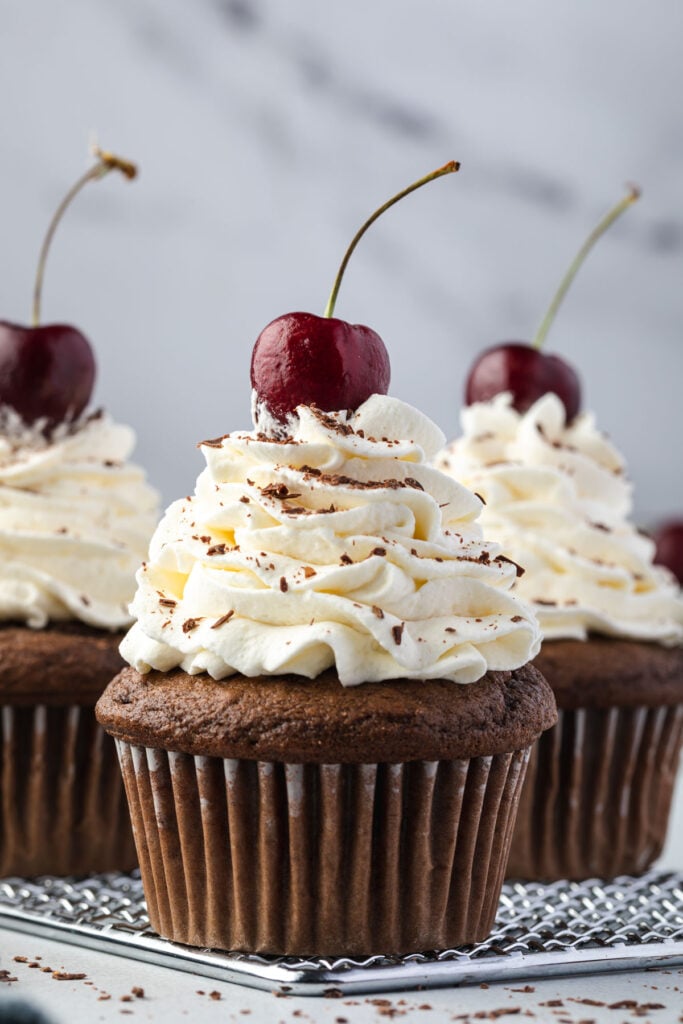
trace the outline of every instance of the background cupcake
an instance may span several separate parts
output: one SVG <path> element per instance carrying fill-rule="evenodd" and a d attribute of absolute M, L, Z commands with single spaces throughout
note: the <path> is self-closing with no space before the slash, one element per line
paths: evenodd
<path fill-rule="evenodd" d="M 131 868 L 136 862 L 113 746 L 94 720 L 93 707 L 104 686 L 122 664 L 118 649 L 122 632 L 131 620 L 128 605 L 134 589 L 134 575 L 157 519 L 158 499 L 140 469 L 127 461 L 134 445 L 133 431 L 112 422 L 103 412 L 85 413 L 94 381 L 94 361 L 89 343 L 77 329 L 61 324 L 40 325 L 40 290 L 46 245 L 41 256 L 34 310 L 34 327 L 0 322 L 0 702 L 2 709 L 0 875 L 66 874 Z M 89 179 L 102 176 L 115 167 L 131 172 L 131 165 L 101 153 L 70 195 Z"/>
<path fill-rule="evenodd" d="M 559 707 L 559 724 L 542 738 L 532 757 L 510 858 L 510 874 L 535 878 L 609 876 L 643 871 L 659 854 L 664 841 L 683 728 L 683 599 L 673 574 L 654 563 L 655 544 L 631 523 L 632 491 L 621 455 L 597 428 L 592 414 L 580 412 L 580 384 L 574 370 L 558 357 L 540 350 L 552 318 L 584 256 L 601 233 L 638 195 L 633 189 L 598 225 L 571 266 L 532 345 L 510 343 L 485 351 L 470 372 L 467 389 L 470 405 L 462 412 L 462 434 L 436 459 L 436 465 L 479 493 L 486 504 L 481 517 L 486 534 L 496 538 L 508 555 L 526 567 L 514 590 L 535 606 L 545 641 L 536 663 L 553 687 Z"/>

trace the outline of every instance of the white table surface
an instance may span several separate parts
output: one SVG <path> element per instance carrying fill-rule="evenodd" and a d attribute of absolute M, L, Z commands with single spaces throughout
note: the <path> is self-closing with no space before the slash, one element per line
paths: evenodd
<path fill-rule="evenodd" d="M 312 997 L 283 997 L 174 970 L 0 929 L 0 968 L 18 980 L 0 984 L 0 1024 L 13 1024 L 12 1001 L 25 998 L 42 1011 L 53 1024 L 91 1024 L 126 1020 L 170 1024 L 189 1021 L 264 1024 L 320 1022 L 332 1024 L 364 1024 L 389 1020 L 422 1021 L 426 1024 L 498 1018 L 503 1022 L 532 1018 L 544 1024 L 579 1024 L 583 1022 L 618 1024 L 675 1024 L 683 1021 L 683 969 L 625 973 L 530 982 L 533 992 L 523 992 L 525 982 L 410 992 L 336 998 Z M 683 868 L 683 779 L 679 779 L 667 846 L 659 865 L 663 867 Z M 85 978 L 72 981 L 55 979 L 51 974 L 13 960 L 17 955 L 70 974 L 86 974 Z M 144 997 L 127 999 L 133 987 L 144 989 Z M 623 1000 L 635 1001 L 637 1007 L 610 1008 Z M 559 998 L 561 1006 L 546 1005 Z"/>

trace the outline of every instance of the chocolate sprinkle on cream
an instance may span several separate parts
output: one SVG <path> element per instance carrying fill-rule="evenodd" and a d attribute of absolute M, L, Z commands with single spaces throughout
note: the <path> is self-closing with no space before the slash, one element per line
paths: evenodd
<path fill-rule="evenodd" d="M 234 610 L 230 610 L 230 611 L 222 616 L 214 622 L 210 628 L 215 629 L 219 628 L 226 623 L 232 618 L 234 614 Z"/>
<path fill-rule="evenodd" d="M 288 591 L 288 584 L 286 579 L 283 575 L 280 579 L 279 584 L 280 590 L 284 593 Z"/>
<path fill-rule="evenodd" d="M 259 489 L 262 496 L 267 497 L 277 498 L 281 500 L 285 500 L 297 498 L 301 496 L 301 492 L 290 492 L 285 483 L 271 483 Z"/>
<path fill-rule="evenodd" d="M 228 436 L 227 434 L 213 439 L 209 439 L 199 442 L 198 447 L 205 446 L 215 448 L 222 448 L 224 439 Z"/>
<path fill-rule="evenodd" d="M 517 579 L 524 575 L 525 569 L 513 560 L 503 555 L 498 555 L 494 560 L 495 562 L 502 563 L 507 563 L 515 566 Z"/>

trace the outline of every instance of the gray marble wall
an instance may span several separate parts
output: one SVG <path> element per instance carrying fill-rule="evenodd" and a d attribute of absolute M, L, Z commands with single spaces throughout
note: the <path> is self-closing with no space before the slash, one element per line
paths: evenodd
<path fill-rule="evenodd" d="M 450 436 L 456 431 L 465 370 L 479 349 L 502 338 L 529 338 L 569 258 L 596 217 L 619 197 L 625 180 L 641 184 L 644 198 L 597 248 L 579 278 L 548 342 L 583 374 L 586 401 L 629 458 L 642 523 L 683 508 L 681 397 L 683 377 L 683 132 L 681 123 L 683 6 L 679 0 L 514 0 L 350 0 L 336 4 L 305 0 L 4 0 L 0 4 L 0 312 L 6 318 L 27 319 L 35 258 L 50 211 L 83 164 L 88 132 L 95 128 L 103 144 L 140 161 L 141 180 L 131 185 L 111 177 L 82 196 L 57 238 L 47 276 L 43 315 L 76 323 L 93 339 L 100 366 L 97 400 L 138 429 L 140 457 L 167 499 L 190 490 L 202 460 L 193 447 L 198 439 L 249 425 L 249 358 L 254 339 L 269 319 L 296 308 L 321 312 L 346 243 L 365 216 L 394 191 L 453 156 L 463 161 L 462 171 L 411 197 L 374 227 L 355 256 L 339 297 L 338 316 L 372 326 L 383 335 L 393 358 L 393 393 L 430 412 Z"/>

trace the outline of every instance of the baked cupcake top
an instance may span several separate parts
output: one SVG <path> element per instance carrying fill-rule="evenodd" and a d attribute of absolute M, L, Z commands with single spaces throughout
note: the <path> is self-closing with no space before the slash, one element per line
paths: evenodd
<path fill-rule="evenodd" d="M 113 423 L 109 417 L 98 412 L 71 424 L 61 424 L 47 438 L 40 424 L 27 428 L 10 410 L 4 409 L 0 437 L 0 621 L 22 623 L 40 629 L 50 621 L 77 620 L 89 626 L 109 630 L 121 630 L 132 622 L 128 606 L 133 595 L 135 571 L 144 555 L 158 516 L 158 498 L 139 467 L 127 461 L 136 441 L 132 429 Z"/>
<path fill-rule="evenodd" d="M 323 413 L 314 407 L 299 406 L 289 437 L 275 439 L 258 432 L 237 432 L 200 444 L 207 466 L 198 478 L 195 494 L 171 505 L 152 539 L 148 562 L 138 572 L 138 589 L 131 608 L 137 620 L 121 646 L 122 655 L 138 671 L 182 669 L 191 674 L 205 672 L 217 680 L 238 672 L 249 677 L 293 674 L 313 678 L 334 666 L 344 686 L 387 679 L 441 679 L 470 684 L 491 670 L 513 670 L 536 656 L 541 639 L 534 613 L 510 591 L 519 568 L 502 555 L 499 545 L 484 541 L 477 519 L 483 505 L 477 496 L 426 463 L 445 441 L 439 429 L 417 410 L 393 398 L 374 394 L 354 412 Z"/>
<path fill-rule="evenodd" d="M 506 554 L 522 563 L 527 571 L 515 584 L 515 592 L 535 606 L 545 639 L 585 639 L 591 633 L 674 645 L 683 642 L 683 601 L 674 577 L 667 570 L 653 564 L 654 543 L 631 523 L 632 487 L 626 476 L 624 460 L 605 435 L 598 430 L 592 413 L 581 413 L 567 425 L 563 403 L 549 392 L 522 414 L 513 409 L 509 393 L 466 407 L 462 413 L 462 434 L 437 456 L 434 465 L 482 495 L 486 503 L 481 519 L 485 532 L 501 543 Z"/>

